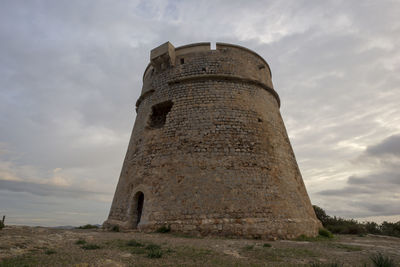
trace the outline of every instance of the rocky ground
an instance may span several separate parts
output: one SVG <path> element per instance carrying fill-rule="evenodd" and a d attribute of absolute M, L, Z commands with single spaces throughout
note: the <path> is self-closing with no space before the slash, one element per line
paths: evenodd
<path fill-rule="evenodd" d="M 394 260 L 394 262 L 400 263 L 400 238 L 368 235 L 363 237 L 346 235 L 337 236 L 333 239 L 319 239 L 303 241 L 274 241 L 219 238 L 200 238 L 180 235 L 172 233 L 160 234 L 161 233 L 148 234 L 136 232 L 107 232 L 100 229 L 88 230 L 75 229 L 71 230 L 63 230 L 40 227 L 14 226 L 6 226 L 0 233 L 0 266 L 330 266 L 334 262 L 342 266 L 373 266 L 370 258 L 379 253 Z"/>

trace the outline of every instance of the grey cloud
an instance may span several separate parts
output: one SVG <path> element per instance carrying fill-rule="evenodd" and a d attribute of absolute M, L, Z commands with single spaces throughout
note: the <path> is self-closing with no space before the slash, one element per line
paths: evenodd
<path fill-rule="evenodd" d="M 346 187 L 342 189 L 337 189 L 323 190 L 319 192 L 317 192 L 321 195 L 332 196 L 337 196 L 335 197 L 342 196 L 351 196 L 363 194 L 369 194 L 374 193 L 374 190 L 366 188 Z"/>
<path fill-rule="evenodd" d="M 376 156 L 383 155 L 390 155 L 399 156 L 400 158 L 400 135 L 392 135 L 382 141 L 381 143 L 368 147 L 366 151 L 367 154 Z"/>
<path fill-rule="evenodd" d="M 86 199 L 57 196 L 47 196 L 45 197 L 24 192 L 19 192 L 4 190 L 0 192 L 0 214 L 7 216 L 7 221 L 11 224 L 54 226 L 63 225 L 75 225 L 94 224 L 96 223 L 101 224 L 106 216 L 109 209 L 110 203 L 104 202 L 100 202 L 94 199 L 84 198 Z"/>
<path fill-rule="evenodd" d="M 101 192 L 96 192 L 92 191 L 84 190 L 77 188 L 65 187 L 48 184 L 42 184 L 30 182 L 22 181 L 0 180 L 0 190 L 4 190 L 16 192 L 25 192 L 40 196 L 54 196 L 75 198 L 78 197 L 80 198 L 85 197 L 92 195 L 106 195 L 109 193 Z"/>
<path fill-rule="evenodd" d="M 366 208 L 366 210 L 373 214 L 376 214 L 385 216 L 394 215 L 398 215 L 400 211 L 399 207 L 397 206 L 395 201 L 384 201 L 377 200 L 374 202 L 370 201 L 356 202 L 355 204 L 362 208 Z"/>
<path fill-rule="evenodd" d="M 391 155 L 397 157 L 397 153 L 396 146 L 399 140 L 399 135 L 393 135 L 375 144 L 368 147 L 356 161 L 359 166 L 368 166 L 371 157 L 375 164 L 369 174 L 361 175 L 355 175 L 348 177 L 345 185 L 341 188 L 322 190 L 316 194 L 332 199 L 332 206 L 339 205 L 343 205 L 349 207 L 346 209 L 339 210 L 339 215 L 348 216 L 357 216 L 362 217 L 376 215 L 380 216 L 391 215 L 399 215 L 400 213 L 398 192 L 400 192 L 400 170 L 396 164 L 393 164 L 393 159 L 386 155 Z"/>
<path fill-rule="evenodd" d="M 347 179 L 347 183 L 345 187 L 341 189 L 335 189 L 323 190 L 318 193 L 322 195 L 333 196 L 354 196 L 362 194 L 377 195 L 390 195 L 390 193 L 400 192 L 400 173 L 381 172 L 383 173 L 376 173 L 365 176 L 352 176 Z"/>
<path fill-rule="evenodd" d="M 384 185 L 388 187 L 395 186 L 400 186 L 400 173 L 381 172 L 383 173 L 373 174 L 369 175 L 365 177 L 361 177 L 353 176 L 349 177 L 347 183 L 351 185 L 370 185 L 374 188 L 380 187 L 376 185 Z"/>

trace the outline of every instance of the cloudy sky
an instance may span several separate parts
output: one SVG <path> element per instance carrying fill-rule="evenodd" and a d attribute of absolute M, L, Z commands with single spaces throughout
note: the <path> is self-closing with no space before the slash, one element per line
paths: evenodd
<path fill-rule="evenodd" d="M 327 210 L 328 214 L 352 218 L 396 221 L 400 219 L 400 1 L 339 0 L 335 1 L 303 0 L 284 1 L 218 0 L 209 1 L 123 0 L 2 0 L 0 11 L 0 215 L 6 214 L 8 224 L 45 225 L 81 225 L 87 223 L 102 223 L 107 217 L 136 114 L 133 108 L 141 90 L 141 77 L 148 62 L 151 49 L 167 41 L 177 46 L 202 41 L 234 43 L 247 47 L 257 52 L 269 62 L 273 75 L 273 82 L 282 102 L 281 110 L 311 201 Z"/>

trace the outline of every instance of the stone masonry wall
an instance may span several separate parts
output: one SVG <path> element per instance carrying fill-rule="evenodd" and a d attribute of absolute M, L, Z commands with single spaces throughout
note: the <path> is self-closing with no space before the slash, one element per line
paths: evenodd
<path fill-rule="evenodd" d="M 157 69 L 150 65 L 145 72 L 142 94 L 137 103 L 137 117 L 108 220 L 104 225 L 119 225 L 124 228 L 138 228 L 145 231 L 152 231 L 164 225 L 170 225 L 172 230 L 194 234 L 231 235 L 249 237 L 276 238 L 293 238 L 303 234 L 310 236 L 316 235 L 321 224 L 316 218 L 307 193 L 279 111 L 279 98 L 273 88 L 270 70 L 265 60 L 253 52 L 243 48 L 226 44 L 217 44 L 217 50 L 204 49 L 204 43 L 198 51 L 192 46 L 175 49 L 175 65 Z M 156 128 L 151 126 L 150 120 L 155 107 L 162 102 L 171 105 L 163 126 Z M 140 222 L 137 226 L 137 192 L 144 193 L 144 204 Z"/>

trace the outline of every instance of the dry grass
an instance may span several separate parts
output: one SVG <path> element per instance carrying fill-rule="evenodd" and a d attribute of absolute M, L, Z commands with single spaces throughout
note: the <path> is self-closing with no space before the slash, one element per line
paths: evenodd
<path fill-rule="evenodd" d="M 290 266 L 323 266 L 361 266 L 365 263 L 372 266 L 371 255 L 381 255 L 395 262 L 400 260 L 400 238 L 383 238 L 371 236 L 364 237 L 344 236 L 340 235 L 333 239 L 310 239 L 299 241 L 272 241 L 267 243 L 263 240 L 210 238 L 191 238 L 168 233 L 157 234 L 106 232 L 97 229 L 79 230 L 57 230 L 42 228 L 4 228 L 1 234 L 0 267 L 7 266 L 117 266 L 218 266 Z M 327 265 L 331 263 L 337 265 Z"/>

